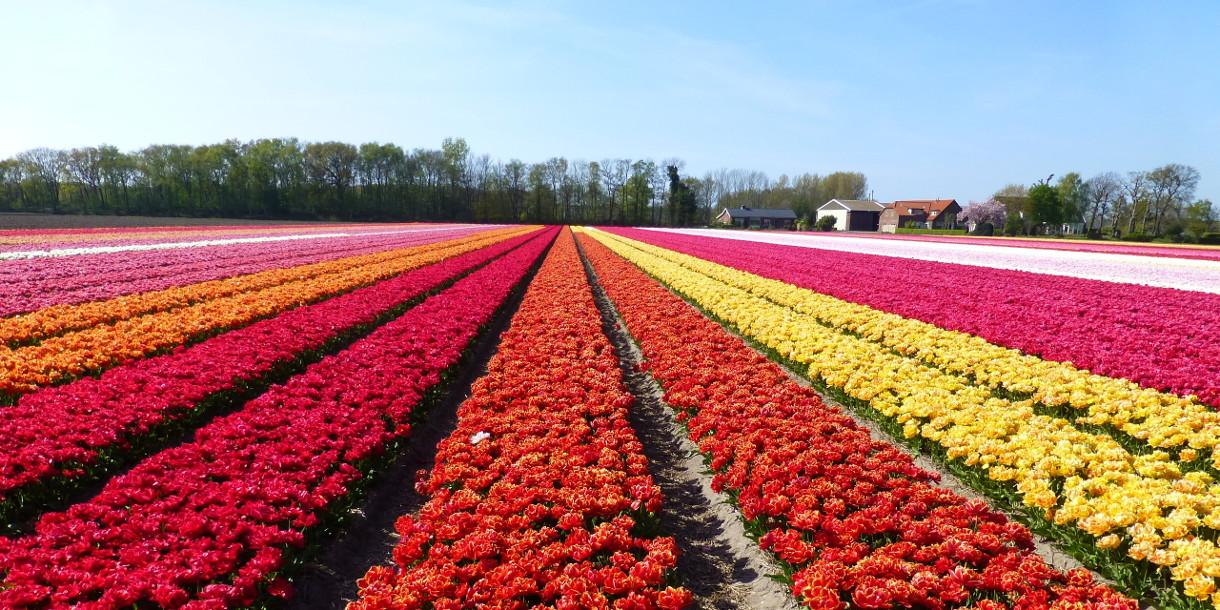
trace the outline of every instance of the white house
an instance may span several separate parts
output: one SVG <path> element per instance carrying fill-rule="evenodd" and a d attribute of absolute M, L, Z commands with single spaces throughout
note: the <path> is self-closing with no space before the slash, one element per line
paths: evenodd
<path fill-rule="evenodd" d="M 877 231 L 878 229 L 881 212 L 884 208 L 882 204 L 869 200 L 850 200 L 832 199 L 817 209 L 815 223 L 822 218 L 828 216 L 836 218 L 834 229 L 839 230 L 862 231 Z"/>

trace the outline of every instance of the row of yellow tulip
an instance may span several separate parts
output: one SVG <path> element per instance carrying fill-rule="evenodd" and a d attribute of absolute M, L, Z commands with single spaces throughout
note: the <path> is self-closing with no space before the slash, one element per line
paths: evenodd
<path fill-rule="evenodd" d="M 5 345 L 33 342 L 68 332 L 186 306 L 210 300 L 282 285 L 287 282 L 316 278 L 390 260 L 416 252 L 430 250 L 431 244 L 421 245 L 252 273 L 84 303 L 55 305 L 26 314 L 0 319 L 0 355 L 9 350 Z M 462 239 L 479 239 L 492 234 L 505 234 L 513 229 L 502 229 L 495 232 L 473 234 Z"/>
<path fill-rule="evenodd" d="M 278 285 L 199 302 L 183 307 L 130 318 L 46 339 L 38 344 L 0 352 L 0 393 L 19 393 L 26 392 L 120 362 L 144 356 L 216 332 L 244 325 L 261 318 L 382 280 L 447 258 L 469 252 L 532 230 L 535 226 L 480 233 L 474 236 L 396 251 L 394 255 L 333 273 L 293 280 L 290 276 Z"/>
<path fill-rule="evenodd" d="M 785 359 L 807 367 L 804 373 L 902 426 L 904 434 L 933 443 L 949 458 L 983 473 L 995 486 L 1017 490 L 1026 505 L 1043 509 L 1046 519 L 1060 525 L 1072 525 L 1096 537 L 1098 547 L 1123 550 L 1130 559 L 1167 567 L 1189 596 L 1206 600 L 1216 592 L 1216 578 L 1220 576 L 1220 550 L 1208 537 L 1220 529 L 1220 487 L 1206 472 L 1184 472 L 1163 450 L 1135 456 L 1107 435 L 1084 432 L 1065 419 L 1036 414 L 1033 401 L 1002 398 L 963 375 L 948 372 L 848 331 L 830 328 L 808 313 L 803 313 L 658 256 L 638 242 L 596 231 L 590 234 L 679 293 Z M 1220 605 L 1220 594 L 1211 601 Z"/>
<path fill-rule="evenodd" d="M 1080 423 L 1112 428 L 1153 448 L 1172 450 L 1176 458 L 1186 462 L 1198 460 L 1220 469 L 1220 412 L 1193 399 L 1138 386 L 1131 381 L 1093 374 L 1063 362 L 1049 361 L 990 343 L 984 339 L 846 301 L 634 240 L 632 246 L 818 319 L 819 323 L 857 334 L 893 350 L 955 374 L 968 376 L 974 383 L 1005 391 L 1053 407 L 1067 407 Z"/>

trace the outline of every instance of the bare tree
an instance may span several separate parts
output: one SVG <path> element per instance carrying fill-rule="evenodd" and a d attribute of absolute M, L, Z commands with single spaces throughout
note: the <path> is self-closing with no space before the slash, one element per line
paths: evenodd
<path fill-rule="evenodd" d="M 631 174 L 632 163 L 630 159 L 615 159 L 602 161 L 603 176 L 608 194 L 608 205 L 606 221 L 611 224 L 617 223 L 616 214 L 616 204 L 624 192 L 627 181 Z M 625 200 L 620 208 L 625 210 L 626 206 Z"/>
<path fill-rule="evenodd" d="M 505 180 L 507 191 L 507 197 L 514 222 L 521 222 L 528 177 L 526 165 L 518 159 L 512 159 L 505 166 Z"/>
<path fill-rule="evenodd" d="M 1127 234 L 1135 233 L 1137 210 L 1142 206 L 1146 207 L 1146 198 L 1148 182 L 1148 173 L 1143 171 L 1128 172 L 1128 178 L 1123 183 L 1122 190 L 1130 209 L 1127 230 Z"/>
<path fill-rule="evenodd" d="M 1089 230 L 1099 229 L 1104 226 L 1106 217 L 1111 207 L 1115 205 L 1122 192 L 1122 180 L 1120 176 L 1112 171 L 1094 176 L 1084 183 L 1085 201 L 1088 217 L 1087 226 Z"/>
<path fill-rule="evenodd" d="M 586 221 L 598 222 L 603 218 L 602 211 L 602 206 L 605 196 L 601 164 L 597 162 L 588 162 L 587 173 L 583 189 L 588 202 L 586 217 Z"/>
<path fill-rule="evenodd" d="M 582 160 L 575 160 L 569 164 L 569 171 L 565 183 L 565 188 L 571 188 L 570 196 L 573 207 L 573 221 L 583 223 L 588 221 L 588 191 L 587 186 L 590 180 L 591 164 Z"/>
<path fill-rule="evenodd" d="M 1192 199 L 1200 177 L 1199 173 L 1195 168 L 1179 164 L 1168 164 L 1148 172 L 1148 187 L 1149 195 L 1144 217 L 1144 227 L 1147 231 L 1147 216 L 1150 209 L 1153 215 L 1153 235 L 1160 235 L 1163 221 L 1171 211 L 1176 218 L 1181 218 L 1181 208 Z"/>
<path fill-rule="evenodd" d="M 710 224 L 716 216 L 722 187 L 718 182 L 715 176 L 712 172 L 707 172 L 700 182 L 696 190 L 696 195 L 698 203 L 701 209 L 701 216 L 706 223 Z"/>
<path fill-rule="evenodd" d="M 566 224 L 570 213 L 570 201 L 563 198 L 565 194 L 563 189 L 568 167 L 568 161 L 562 157 L 553 157 L 545 163 L 543 175 L 549 186 L 551 192 L 555 198 L 555 202 L 559 218 L 562 223 Z"/>

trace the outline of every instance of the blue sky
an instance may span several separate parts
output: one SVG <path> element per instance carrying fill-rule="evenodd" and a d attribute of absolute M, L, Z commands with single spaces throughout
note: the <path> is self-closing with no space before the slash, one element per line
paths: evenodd
<path fill-rule="evenodd" d="M 981 199 L 1008 182 L 1029 183 L 1052 173 L 1136 170 L 1176 161 L 1195 166 L 1203 175 L 1198 195 L 1220 201 L 1220 11 L 1217 2 L 1001 2 L 942 0 L 867 2 L 436 2 L 47 2 L 5 2 L 0 52 L 6 63 L 0 95 L 0 157 L 38 146 L 65 148 L 107 142 L 129 150 L 153 143 L 206 143 L 231 138 L 294 136 L 307 140 L 392 141 L 406 148 L 437 147 L 445 136 L 465 136 L 475 152 L 536 162 L 555 155 L 596 160 L 611 157 L 683 158 L 691 174 L 728 166 L 757 169 L 772 175 L 853 170 L 866 172 L 878 199 L 937 197 Z"/>

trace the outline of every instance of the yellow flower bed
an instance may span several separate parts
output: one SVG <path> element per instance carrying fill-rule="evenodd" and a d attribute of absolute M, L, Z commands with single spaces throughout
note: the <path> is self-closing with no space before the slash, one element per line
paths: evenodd
<path fill-rule="evenodd" d="M 776 289 L 771 280 L 760 280 L 749 292 L 654 254 L 648 245 L 598 231 L 590 232 L 595 238 L 717 317 L 736 326 L 745 335 L 794 362 L 808 365 L 808 375 L 840 390 L 903 426 L 907 437 L 920 437 L 939 445 L 949 457 L 981 470 L 992 482 L 1013 484 L 1027 506 L 1041 508 L 1047 519 L 1061 525 L 1071 524 L 1097 538 L 1098 546 L 1113 548 L 1127 542 L 1130 558 L 1168 567 L 1190 596 L 1207 600 L 1215 590 L 1215 578 L 1220 576 L 1220 548 L 1202 536 L 1202 529 L 1220 530 L 1220 486 L 1206 473 L 1184 473 L 1163 450 L 1135 456 L 1107 435 L 1084 432 L 1065 419 L 1035 414 L 1032 400 L 1009 400 L 995 397 L 989 388 L 971 382 L 968 378 L 922 361 L 916 352 L 897 354 L 885 344 L 824 326 L 814 314 L 784 306 L 760 295 Z M 922 345 L 922 339 L 911 338 L 909 343 Z"/>

